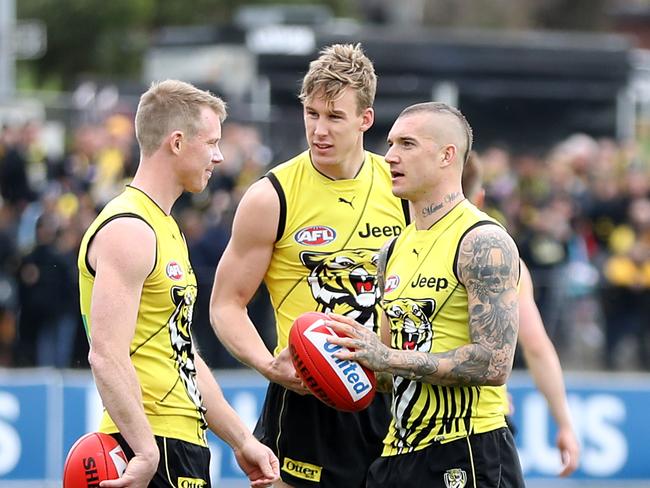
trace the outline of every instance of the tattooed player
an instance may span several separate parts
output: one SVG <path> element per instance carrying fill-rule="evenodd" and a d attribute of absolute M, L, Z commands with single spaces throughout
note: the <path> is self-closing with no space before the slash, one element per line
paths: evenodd
<path fill-rule="evenodd" d="M 351 347 L 355 352 L 338 352 L 338 358 L 356 360 L 376 371 L 392 373 L 394 378 L 392 420 L 381 457 L 370 468 L 367 487 L 425 486 L 430 487 L 523 487 L 524 482 L 514 442 L 505 422 L 503 408 L 504 383 L 510 374 L 518 330 L 518 304 L 519 256 L 514 242 L 501 226 L 465 199 L 461 186 L 463 167 L 472 144 L 472 130 L 463 115 L 456 109 L 441 103 L 424 103 L 408 107 L 399 115 L 388 136 L 389 149 L 385 158 L 391 169 L 393 194 L 411 201 L 415 221 L 385 248 L 387 260 L 379 265 L 384 271 L 385 285 L 382 306 L 385 313 L 383 329 L 386 346 L 369 331 L 348 317 L 332 315 L 331 326 L 348 337 L 331 339 L 332 343 Z"/>

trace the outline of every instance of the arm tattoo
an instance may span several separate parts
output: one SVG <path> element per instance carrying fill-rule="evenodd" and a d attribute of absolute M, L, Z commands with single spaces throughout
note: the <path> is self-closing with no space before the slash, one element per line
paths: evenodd
<path fill-rule="evenodd" d="M 504 381 L 510 371 L 518 332 L 518 297 L 517 286 L 519 275 L 519 258 L 517 250 L 512 240 L 502 228 L 495 226 L 483 226 L 470 233 L 463 241 L 459 257 L 459 274 L 467 289 L 471 346 L 455 350 L 454 366 L 451 372 L 463 381 L 489 383 L 496 380 Z"/>
<path fill-rule="evenodd" d="M 518 299 L 517 286 L 519 275 L 519 256 L 513 241 L 500 226 L 481 226 L 469 233 L 462 242 L 458 263 L 459 275 L 467 290 L 468 300 L 470 343 L 444 353 L 432 353 L 392 350 L 389 358 L 390 370 L 393 374 L 407 379 L 445 385 L 499 385 L 504 383 L 511 370 L 518 329 Z"/>

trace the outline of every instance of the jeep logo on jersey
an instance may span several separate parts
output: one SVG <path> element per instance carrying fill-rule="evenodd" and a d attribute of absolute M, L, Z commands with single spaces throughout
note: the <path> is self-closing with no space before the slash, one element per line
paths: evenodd
<path fill-rule="evenodd" d="M 336 239 L 336 231 L 330 227 L 324 226 L 311 226 L 300 229 L 294 236 L 295 241 L 302 245 L 311 246 L 319 246 L 328 244 L 332 242 Z"/>
<path fill-rule="evenodd" d="M 391 275 L 386 279 L 385 284 L 384 293 L 389 293 L 395 290 L 399 286 L 400 280 L 399 276 L 397 275 Z"/>
<path fill-rule="evenodd" d="M 178 263 L 174 261 L 170 261 L 166 267 L 166 273 L 169 278 L 176 281 L 182 279 L 183 275 L 183 271 L 181 267 Z"/>

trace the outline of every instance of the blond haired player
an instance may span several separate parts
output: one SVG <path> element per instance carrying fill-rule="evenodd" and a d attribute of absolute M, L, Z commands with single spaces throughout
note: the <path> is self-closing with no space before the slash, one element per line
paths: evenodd
<path fill-rule="evenodd" d="M 301 93 L 306 138 L 309 149 L 275 168 L 247 191 L 237 210 L 231 240 L 219 264 L 212 296 L 211 313 L 214 327 L 220 339 L 239 360 L 256 369 L 270 381 L 262 414 L 255 434 L 280 457 L 282 482 L 277 486 L 341 488 L 364 488 L 367 468 L 379 454 L 389 419 L 388 399 L 379 394 L 369 408 L 359 413 L 345 413 L 334 410 L 307 393 L 295 373 L 287 348 L 288 333 L 295 318 L 306 311 L 337 312 L 358 320 L 370 334 L 377 334 L 378 318 L 376 277 L 378 250 L 386 239 L 399 234 L 406 224 L 406 206 L 390 191 L 390 175 L 382 157 L 364 150 L 363 139 L 374 120 L 373 104 L 376 88 L 374 67 L 359 45 L 340 45 L 327 46 L 311 64 L 303 81 Z M 268 288 L 275 313 L 277 345 L 273 353 L 268 351 L 247 314 L 246 306 L 263 279 Z"/>
<path fill-rule="evenodd" d="M 195 350 L 191 333 L 193 308 L 197 292 L 197 285 L 184 237 L 171 214 L 172 206 L 183 191 L 200 192 L 205 188 L 215 166 L 224 160 L 219 149 L 222 121 L 227 113 L 221 99 L 181 81 L 169 80 L 153 84 L 141 97 L 135 120 L 141 156 L 136 174 L 123 193 L 109 202 L 85 233 L 79 253 L 81 311 L 90 343 L 89 361 L 105 410 L 99 430 L 115 436 L 130 460 L 121 479 L 101 482 L 101 488 L 192 486 L 210 487 L 210 453 L 206 441 L 206 429 L 210 428 L 233 448 L 237 461 L 254 486 L 266 486 L 278 478 L 278 461 L 271 451 L 256 440 L 226 401 L 212 374 Z"/>

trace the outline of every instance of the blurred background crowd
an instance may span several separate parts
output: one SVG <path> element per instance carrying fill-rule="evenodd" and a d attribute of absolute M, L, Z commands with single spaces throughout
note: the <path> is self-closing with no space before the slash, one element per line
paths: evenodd
<path fill-rule="evenodd" d="M 433 98 L 457 104 L 473 124 L 487 192 L 487 210 L 508 227 L 533 275 L 539 309 L 565 369 L 650 370 L 650 155 L 644 119 L 648 114 L 646 98 L 645 31 L 650 32 L 650 6 L 644 1 L 457 2 L 428 0 L 394 2 L 375 0 L 314 2 L 275 6 L 268 2 L 195 2 L 192 15 L 172 2 L 112 1 L 109 14 L 123 19 L 111 28 L 95 20 L 107 3 L 20 0 L 15 19 L 40 19 L 47 27 L 47 46 L 14 60 L 16 84 L 4 85 L 0 101 L 0 366 L 86 368 L 88 347 L 78 308 L 76 256 L 82 234 L 104 204 L 123 189 L 137 167 L 138 154 L 132 121 L 138 95 L 152 78 L 179 77 L 220 94 L 229 102 L 231 115 L 224 125 L 221 147 L 225 158 L 203 194 L 183 196 L 173 209 L 187 239 L 199 286 L 194 332 L 206 361 L 214 368 L 239 367 L 213 336 L 208 317 L 208 302 L 217 263 L 229 239 L 232 214 L 247 187 L 274 165 L 304 148 L 300 107 L 296 95 L 301 74 L 324 43 L 362 41 L 378 71 L 377 123 L 368 136 L 368 148 L 383 154 L 385 134 L 396 114 L 408 104 Z M 273 315 L 264 289 L 249 307 L 269 345 L 274 335 Z M 67 38 L 76 38 L 71 49 L 98 52 L 99 61 L 87 55 L 73 63 L 65 51 Z M 94 51 L 112 41 L 117 52 Z M 540 33 L 546 28 L 563 29 L 551 37 Z M 134 38 L 143 58 L 139 63 L 132 43 Z M 145 43 L 140 35 L 147 28 L 153 33 Z M 177 11 L 181 26 L 169 27 Z M 223 50 L 210 54 L 205 48 L 216 45 Z M 398 56 L 389 48 L 402 42 Z M 505 27 L 518 34 L 503 38 Z M 283 27 L 269 33 L 270 25 Z"/>

